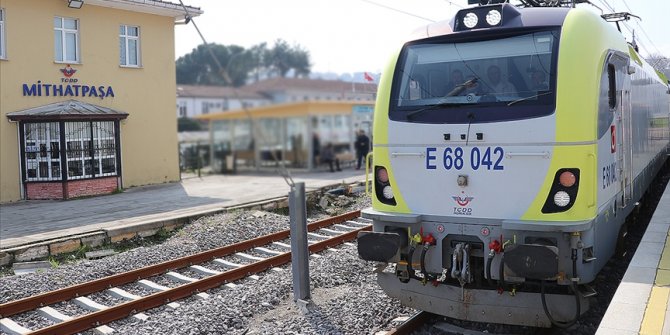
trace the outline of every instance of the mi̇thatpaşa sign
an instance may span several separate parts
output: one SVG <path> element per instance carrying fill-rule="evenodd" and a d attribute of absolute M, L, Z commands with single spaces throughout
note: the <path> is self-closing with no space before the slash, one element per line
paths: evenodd
<path fill-rule="evenodd" d="M 77 78 L 71 78 L 77 70 L 70 67 L 68 64 L 66 67 L 60 70 L 64 77 L 61 78 L 61 82 L 56 84 L 50 83 L 44 83 L 39 80 L 36 83 L 30 84 L 23 83 L 23 96 L 61 96 L 65 97 L 69 96 L 76 97 L 96 97 L 102 99 L 109 97 L 115 97 L 114 92 L 111 86 L 80 84 Z"/>

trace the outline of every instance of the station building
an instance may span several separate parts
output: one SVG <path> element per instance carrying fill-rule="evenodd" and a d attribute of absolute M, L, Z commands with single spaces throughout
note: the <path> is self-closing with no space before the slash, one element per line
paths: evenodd
<path fill-rule="evenodd" d="M 174 114 L 176 83 L 175 77 L 174 24 L 186 18 L 203 14 L 199 9 L 159 0 L 0 0 L 0 203 L 26 199 L 63 199 L 109 193 L 131 186 L 179 181 L 176 121 Z"/>
<path fill-rule="evenodd" d="M 274 170 L 279 162 L 292 169 L 303 170 L 313 170 L 319 168 L 315 153 L 328 143 L 332 144 L 335 152 L 341 161 L 353 161 L 355 155 L 354 144 L 357 130 L 364 130 L 369 137 L 371 133 L 374 105 L 373 101 L 305 101 L 275 104 L 267 106 L 214 113 L 199 116 L 198 119 L 209 121 L 210 141 L 211 147 L 210 151 L 212 166 L 215 172 L 224 172 L 240 170 Z"/>

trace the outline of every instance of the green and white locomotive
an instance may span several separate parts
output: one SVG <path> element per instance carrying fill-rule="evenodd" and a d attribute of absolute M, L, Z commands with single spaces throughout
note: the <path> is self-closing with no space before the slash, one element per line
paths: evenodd
<path fill-rule="evenodd" d="M 361 213 L 373 221 L 373 231 L 359 235 L 359 256 L 378 263 L 378 282 L 386 293 L 410 307 L 465 320 L 544 327 L 569 325 L 588 309 L 589 285 L 614 253 L 626 232 L 625 221 L 670 153 L 668 119 L 670 107 L 669 80 L 646 63 L 609 20 L 628 17 L 627 13 L 602 17 L 584 8 L 560 7 L 521 8 L 505 3 L 461 9 L 452 20 L 431 24 L 417 31 L 393 58 L 381 77 L 374 117 L 371 194 L 372 206 Z"/>

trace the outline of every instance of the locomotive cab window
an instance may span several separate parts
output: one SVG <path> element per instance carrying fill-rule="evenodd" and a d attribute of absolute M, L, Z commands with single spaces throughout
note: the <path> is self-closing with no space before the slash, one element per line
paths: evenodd
<path fill-rule="evenodd" d="M 390 105 L 390 118 L 399 121 L 431 123 L 485 122 L 520 119 L 552 114 L 555 106 L 555 85 L 558 42 L 558 30 L 518 32 L 494 39 L 478 40 L 473 38 L 427 39 L 409 43 L 402 50 L 394 77 Z M 467 116 L 475 114 L 474 121 Z"/>
<path fill-rule="evenodd" d="M 608 64 L 607 68 L 609 88 L 608 93 L 609 105 L 610 109 L 614 110 L 615 109 L 617 105 L 616 92 L 616 75 L 615 66 L 612 64 Z"/>

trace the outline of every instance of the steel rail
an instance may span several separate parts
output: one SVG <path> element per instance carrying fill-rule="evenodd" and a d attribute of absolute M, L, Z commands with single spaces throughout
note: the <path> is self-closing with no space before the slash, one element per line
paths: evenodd
<path fill-rule="evenodd" d="M 387 335 L 406 335 L 410 334 L 416 330 L 424 324 L 434 315 L 424 311 L 420 311 L 412 316 L 407 320 L 397 327 L 394 328 L 387 332 Z"/>
<path fill-rule="evenodd" d="M 119 286 L 139 280 L 166 273 L 171 270 L 183 268 L 192 265 L 209 261 L 213 259 L 285 239 L 290 237 L 290 229 L 226 246 L 145 267 L 83 283 L 2 304 L 0 304 L 0 319 L 45 306 L 101 291 L 108 288 Z M 360 211 L 354 211 L 308 224 L 308 231 L 313 231 L 338 223 L 360 217 Z"/>
<path fill-rule="evenodd" d="M 72 334 L 115 321 L 152 308 L 199 293 L 268 269 L 291 262 L 291 251 L 235 269 L 229 270 L 220 274 L 210 276 L 192 283 L 182 285 L 163 292 L 156 293 L 131 301 L 102 310 L 84 315 L 71 320 L 58 323 L 51 326 L 28 333 L 32 335 L 45 334 Z M 355 230 L 321 241 L 309 246 L 309 252 L 318 252 L 328 248 L 357 238 L 357 234 L 362 231 L 371 230 L 372 225 Z"/>

